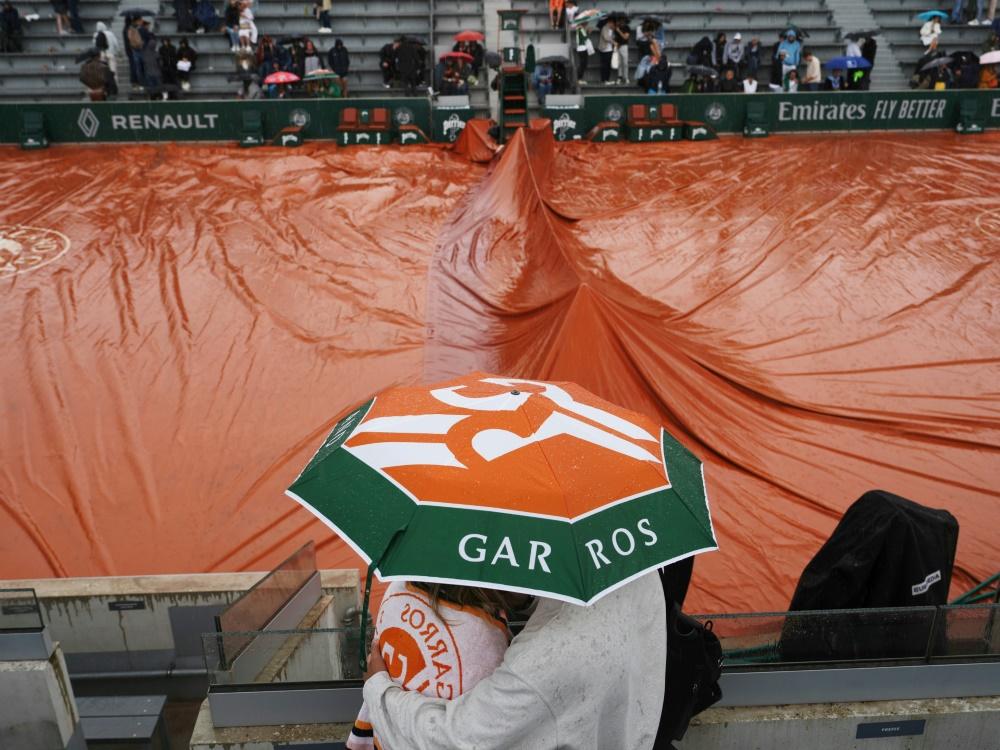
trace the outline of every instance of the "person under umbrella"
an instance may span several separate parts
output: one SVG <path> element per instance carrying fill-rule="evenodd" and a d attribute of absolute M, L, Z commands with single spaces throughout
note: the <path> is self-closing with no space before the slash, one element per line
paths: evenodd
<path fill-rule="evenodd" d="M 95 47 L 91 47 L 78 57 L 77 61 L 84 60 L 80 69 L 79 80 L 86 87 L 88 95 L 91 101 L 105 101 L 109 93 L 109 87 L 113 85 L 113 76 L 107 64 L 102 60 L 100 51 Z"/>
<path fill-rule="evenodd" d="M 306 39 L 303 48 L 303 77 L 314 71 L 321 69 L 321 64 L 319 54 L 312 40 Z"/>
<path fill-rule="evenodd" d="M 661 55 L 649 68 L 645 75 L 645 84 L 648 94 L 666 94 L 670 91 L 669 87 L 672 72 L 666 55 Z"/>
<path fill-rule="evenodd" d="M 922 44 L 932 52 L 936 50 L 938 45 L 938 41 L 942 32 L 939 17 L 931 14 L 920 29 L 919 34 Z"/>
<path fill-rule="evenodd" d="M 396 54 L 401 43 L 401 38 L 397 38 L 392 42 L 386 44 L 380 49 L 379 56 L 380 60 L 379 65 L 383 81 L 383 88 L 391 88 L 392 82 L 397 75 L 395 65 Z"/>
<path fill-rule="evenodd" d="M 628 85 L 629 81 L 629 42 L 631 38 L 631 30 L 629 26 L 629 20 L 626 15 L 620 14 L 616 19 L 614 34 L 615 53 L 618 58 L 617 78 L 619 83 Z"/>
<path fill-rule="evenodd" d="M 144 85 L 151 99 L 163 99 L 167 96 L 162 87 L 162 74 L 159 62 L 156 36 L 149 28 L 149 23 L 144 20 L 138 28 L 144 44 L 140 52 L 144 75 Z"/>
<path fill-rule="evenodd" d="M 384 581 L 465 586 L 525 595 L 506 604 L 517 612 L 534 603 L 527 625 L 504 652 L 501 665 L 455 701 L 456 690 L 432 691 L 446 700 L 401 690 L 386 672 L 387 659 L 400 682 L 399 661 L 379 638 L 368 657 L 364 698 L 375 731 L 384 747 L 538 748 L 563 747 L 650 748 L 658 731 L 665 690 L 667 599 L 657 569 L 717 548 L 700 461 L 651 419 L 609 404 L 575 385 L 495 377 L 476 373 L 447 383 L 384 391 L 340 420 L 286 493 L 343 538 L 369 563 L 361 622 L 365 623 L 373 575 Z"/>

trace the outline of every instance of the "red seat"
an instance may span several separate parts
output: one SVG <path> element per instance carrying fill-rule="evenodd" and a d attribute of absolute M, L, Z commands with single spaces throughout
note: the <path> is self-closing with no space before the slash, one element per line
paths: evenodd
<path fill-rule="evenodd" d="M 373 128 L 380 129 L 385 129 L 388 125 L 388 110 L 385 108 L 374 108 L 372 111 L 371 124 Z"/>
<path fill-rule="evenodd" d="M 355 129 L 358 125 L 358 109 L 353 107 L 348 107 L 341 110 L 339 129 Z"/>

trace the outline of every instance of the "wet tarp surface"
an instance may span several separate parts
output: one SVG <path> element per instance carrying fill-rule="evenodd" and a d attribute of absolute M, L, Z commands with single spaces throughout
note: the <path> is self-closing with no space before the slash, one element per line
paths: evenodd
<path fill-rule="evenodd" d="M 804 567 L 857 496 L 876 487 L 952 513 L 961 523 L 953 593 L 1000 568 L 996 531 L 1000 526 L 1000 205 L 1000 135 L 965 139 L 949 134 L 818 136 L 649 145 L 554 144 L 546 132 L 520 135 L 492 165 L 475 164 L 439 148 L 343 149 L 313 143 L 295 151 L 204 146 L 59 147 L 40 153 L 0 149 L 0 454 L 0 578 L 265 569 L 314 537 L 324 566 L 361 565 L 351 551 L 282 494 L 341 413 L 387 385 L 440 379 L 477 369 L 521 377 L 575 381 L 605 398 L 657 417 L 704 461 L 720 551 L 698 557 L 687 610 L 783 610 Z"/>

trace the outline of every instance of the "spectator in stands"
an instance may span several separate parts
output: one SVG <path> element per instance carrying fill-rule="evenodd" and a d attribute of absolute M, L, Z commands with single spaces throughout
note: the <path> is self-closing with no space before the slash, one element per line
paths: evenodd
<path fill-rule="evenodd" d="M 919 33 L 923 45 L 931 51 L 936 51 L 939 38 L 941 34 L 941 26 L 937 16 L 927 21 L 921 28 Z"/>
<path fill-rule="evenodd" d="M 578 6 L 576 0 L 565 0 L 564 5 L 565 7 L 563 15 L 565 23 L 572 24 L 573 19 L 578 10 Z"/>
<path fill-rule="evenodd" d="M 464 79 L 462 70 L 463 66 L 462 62 L 453 58 L 449 58 L 446 63 L 442 79 L 442 93 L 446 95 L 462 95 L 467 93 L 467 85 Z"/>
<path fill-rule="evenodd" d="M 778 45 L 775 45 L 774 53 L 771 66 L 769 88 L 773 91 L 782 91 L 784 76 L 783 71 L 784 67 L 785 51 L 776 49 Z"/>
<path fill-rule="evenodd" d="M 0 11 L 0 53 L 18 53 L 23 51 L 23 25 L 19 13 L 9 0 L 5 0 Z"/>
<path fill-rule="evenodd" d="M 485 56 L 485 51 L 483 47 L 479 42 L 473 41 L 460 41 L 453 44 L 452 51 L 457 52 L 462 52 L 469 55 L 473 58 L 471 63 L 467 66 L 471 69 L 471 76 L 477 80 L 483 64 Z"/>
<path fill-rule="evenodd" d="M 169 38 L 165 38 L 161 43 L 158 51 L 159 63 L 164 85 L 168 93 L 168 98 L 172 92 L 175 98 L 178 85 L 178 51 Z"/>
<path fill-rule="evenodd" d="M 422 79 L 423 62 L 421 58 L 423 54 L 422 45 L 411 39 L 405 38 L 396 50 L 394 66 L 400 78 L 407 96 L 415 96 Z"/>
<path fill-rule="evenodd" d="M 109 84 L 113 81 L 113 77 L 107 65 L 101 58 L 99 52 L 94 48 L 89 56 L 81 66 L 79 79 L 86 88 L 90 101 L 103 101 L 107 98 Z"/>
<path fill-rule="evenodd" d="M 319 0 L 315 7 L 315 11 L 319 24 L 318 33 L 325 34 L 332 34 L 331 21 L 332 0 Z"/>
<path fill-rule="evenodd" d="M 723 55 L 723 67 L 732 67 L 734 71 L 734 75 L 741 76 L 745 66 L 746 49 L 742 43 L 742 37 L 741 33 L 737 32 L 733 35 L 733 39 L 726 46 Z"/>
<path fill-rule="evenodd" d="M 839 69 L 833 69 L 825 79 L 823 88 L 827 91 L 843 91 L 846 87 L 843 77 L 843 71 Z"/>
<path fill-rule="evenodd" d="M 727 38 L 724 32 L 719 32 L 713 42 L 711 42 L 711 66 L 720 72 L 724 65 L 724 59 L 727 43 Z"/>
<path fill-rule="evenodd" d="M 661 55 L 656 62 L 649 70 L 646 76 L 647 93 L 652 94 L 668 94 L 671 75 L 671 71 L 666 55 Z"/>
<path fill-rule="evenodd" d="M 314 43 L 307 38 L 303 46 L 304 62 L 304 76 L 322 68 L 322 66 L 319 54 L 315 47 Z"/>
<path fill-rule="evenodd" d="M 555 29 L 562 28 L 564 20 L 565 4 L 564 0 L 549 0 L 549 12 L 550 28 Z"/>
<path fill-rule="evenodd" d="M 806 50 L 803 55 L 804 60 L 806 64 L 806 68 L 802 82 L 802 86 L 803 90 L 811 92 L 819 91 L 822 83 L 822 76 L 821 63 L 817 56 L 810 50 Z"/>
<path fill-rule="evenodd" d="M 224 17 L 224 28 L 229 40 L 232 53 L 238 53 L 240 46 L 240 37 L 239 33 L 240 17 L 240 0 L 228 0 L 225 10 Z"/>
<path fill-rule="evenodd" d="M 713 46 L 712 42 L 707 36 L 703 36 L 699 41 L 694 44 L 687 58 L 687 65 L 698 65 L 704 67 L 714 67 L 713 58 Z"/>
<path fill-rule="evenodd" d="M 193 12 L 197 32 L 215 32 L 220 28 L 221 22 L 211 0 L 197 0 Z"/>
<path fill-rule="evenodd" d="M 58 35 L 65 35 L 69 34 L 70 20 L 68 14 L 69 13 L 67 0 L 50 0 L 54 13 Z"/>
<path fill-rule="evenodd" d="M 862 52 L 857 40 L 848 39 L 845 43 L 845 56 L 850 57 L 862 57 Z"/>
<path fill-rule="evenodd" d="M 600 74 L 601 82 L 605 85 L 611 85 L 612 59 L 615 53 L 615 48 L 614 43 L 616 22 L 614 18 L 608 18 L 599 33 L 598 50 L 600 58 Z"/>
<path fill-rule="evenodd" d="M 548 63 L 540 63 L 536 65 L 535 70 L 532 76 L 532 83 L 535 90 L 540 105 L 544 107 L 546 97 L 551 93 L 553 82 L 553 71 L 552 66 Z"/>
<path fill-rule="evenodd" d="M 383 46 L 380 51 L 380 67 L 383 79 L 383 87 L 387 89 L 391 87 L 392 81 L 396 76 L 395 65 L 395 59 L 397 51 L 401 43 L 401 39 L 397 37 L 394 41 Z"/>
<path fill-rule="evenodd" d="M 178 33 L 192 33 L 196 30 L 193 13 L 193 0 L 174 0 L 174 6 L 177 29 Z"/>
<path fill-rule="evenodd" d="M 250 0 L 243 0 L 240 4 L 239 36 L 248 36 L 252 45 L 256 45 L 258 38 L 258 31 L 255 22 Z"/>
<path fill-rule="evenodd" d="M 720 93 L 737 93 L 742 91 L 742 82 L 736 78 L 736 72 L 735 68 L 731 66 L 724 67 L 719 86 Z"/>
<path fill-rule="evenodd" d="M 257 54 L 258 75 L 262 81 L 272 73 L 281 70 L 280 52 L 273 39 L 269 36 L 265 35 L 257 49 Z M 244 38 L 249 41 L 249 36 L 240 33 L 241 43 Z"/>
<path fill-rule="evenodd" d="M 758 37 L 752 37 L 745 50 L 745 74 L 752 76 L 756 80 L 760 65 L 761 45 Z"/>
<path fill-rule="evenodd" d="M 134 89 L 141 86 L 144 80 L 141 55 L 142 39 L 138 29 L 142 18 L 129 16 L 125 20 L 123 31 L 123 39 L 130 70 L 130 81 Z"/>
<path fill-rule="evenodd" d="M 652 32 L 655 30 L 655 25 L 651 20 L 647 19 L 641 23 L 636 32 L 636 44 L 639 60 L 652 54 L 652 46 L 656 43 Z"/>
<path fill-rule="evenodd" d="M 159 64 L 155 34 L 150 30 L 148 22 L 142 21 L 138 28 L 144 44 L 140 52 L 144 74 L 144 85 L 151 99 L 167 98 L 162 89 L 162 76 Z"/>
<path fill-rule="evenodd" d="M 101 58 L 108 66 L 113 75 L 117 76 L 117 57 L 119 49 L 119 45 L 117 40 L 108 28 L 104 22 L 97 22 L 93 39 L 93 44 L 101 53 Z"/>
<path fill-rule="evenodd" d="M 303 38 L 296 37 L 291 40 L 290 44 L 285 45 L 291 59 L 291 65 L 290 70 L 301 78 L 305 76 L 305 52 Z"/>
<path fill-rule="evenodd" d="M 779 45 L 779 53 L 784 51 L 784 56 L 782 60 L 782 75 L 784 79 L 791 70 L 797 70 L 801 57 L 801 44 L 798 40 L 795 31 L 789 29 L 785 34 L 785 38 Z"/>
<path fill-rule="evenodd" d="M 239 37 L 238 42 L 234 56 L 236 69 L 238 73 L 252 73 L 256 66 L 256 53 L 251 45 L 248 37 Z"/>
<path fill-rule="evenodd" d="M 978 85 L 978 89 L 996 89 L 1000 88 L 998 84 L 998 69 L 1000 66 L 995 65 L 984 65 L 980 67 Z"/>
<path fill-rule="evenodd" d="M 615 53 L 618 58 L 618 65 L 617 74 L 618 82 L 627 85 L 629 82 L 629 41 L 631 37 L 631 30 L 628 24 L 628 19 L 624 16 L 620 16 L 616 21 L 614 32 Z"/>
<path fill-rule="evenodd" d="M 976 14 L 968 23 L 968 25 L 977 26 L 981 24 L 988 24 L 987 18 L 984 12 L 985 0 L 976 0 Z M 967 0 L 955 0 L 951 16 L 952 23 L 957 24 L 962 23 L 964 19 L 962 11 Z"/>
<path fill-rule="evenodd" d="M 337 38 L 328 53 L 328 66 L 339 78 L 339 86 L 341 95 L 346 97 L 348 94 L 348 75 L 350 64 L 349 52 L 340 38 Z"/>
<path fill-rule="evenodd" d="M 177 65 L 177 79 L 179 80 L 181 88 L 185 91 L 189 91 L 191 87 L 190 80 L 190 75 L 195 71 L 198 55 L 195 49 L 191 47 L 187 38 L 182 36 L 177 49 L 178 60 Z"/>
<path fill-rule="evenodd" d="M 594 52 L 594 48 L 589 36 L 589 28 L 585 23 L 576 29 L 577 76 L 579 85 L 587 85 L 584 78 L 590 55 Z"/>
<path fill-rule="evenodd" d="M 80 34 L 84 33 L 84 29 L 82 21 L 79 15 L 79 0 L 67 0 L 67 5 L 68 15 L 72 32 Z"/>
<path fill-rule="evenodd" d="M 785 75 L 783 87 L 784 91 L 790 93 L 796 93 L 799 89 L 799 83 L 797 69 L 793 68 Z"/>
<path fill-rule="evenodd" d="M 751 94 L 756 93 L 758 89 L 758 82 L 756 79 L 754 74 L 748 71 L 743 81 L 743 92 Z"/>
<path fill-rule="evenodd" d="M 871 82 L 871 73 L 874 66 L 877 50 L 877 42 L 873 37 L 865 38 L 861 46 L 861 56 L 870 63 L 872 67 L 863 70 L 858 87 L 861 90 L 869 90 Z"/>

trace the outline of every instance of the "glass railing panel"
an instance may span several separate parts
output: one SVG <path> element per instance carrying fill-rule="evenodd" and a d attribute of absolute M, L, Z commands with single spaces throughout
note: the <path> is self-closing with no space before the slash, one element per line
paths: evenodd
<path fill-rule="evenodd" d="M 13 631 L 36 630 L 41 629 L 44 625 L 34 589 L 28 588 L 18 589 L 0 589 L 0 631 Z"/>

